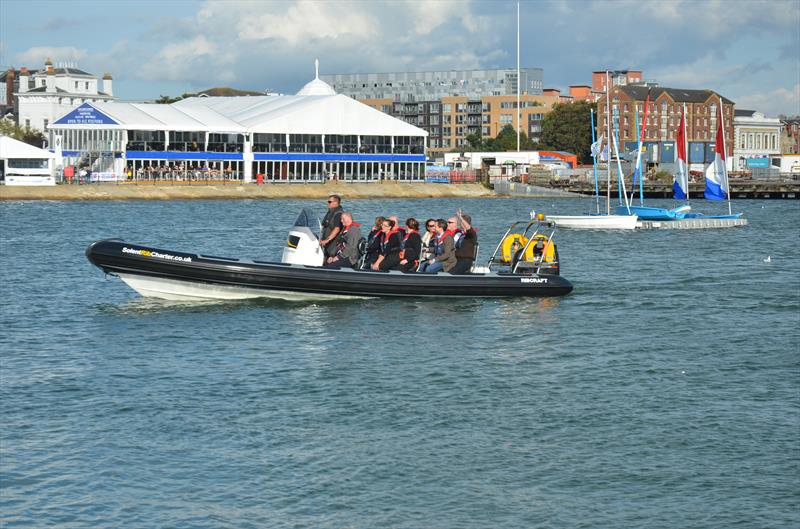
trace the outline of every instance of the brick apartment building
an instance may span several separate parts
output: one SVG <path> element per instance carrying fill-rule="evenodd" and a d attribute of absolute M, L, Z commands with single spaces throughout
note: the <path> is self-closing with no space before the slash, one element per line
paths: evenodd
<path fill-rule="evenodd" d="M 724 111 L 723 115 L 727 153 L 732 155 L 734 143 L 734 102 L 710 90 L 696 90 L 636 85 L 614 85 L 609 93 L 612 118 L 616 116 L 621 152 L 629 152 L 637 148 L 638 138 L 636 132 L 635 116 L 637 111 L 641 122 L 644 116 L 644 106 L 649 90 L 650 100 L 644 142 L 647 148 L 646 161 L 652 164 L 675 163 L 675 141 L 682 111 L 685 103 L 687 114 L 687 134 L 689 146 L 689 163 L 710 163 L 714 158 L 714 152 L 718 107 L 721 99 Z M 605 97 L 598 100 L 598 115 L 597 124 L 598 134 L 603 134 L 607 126 L 607 111 Z"/>

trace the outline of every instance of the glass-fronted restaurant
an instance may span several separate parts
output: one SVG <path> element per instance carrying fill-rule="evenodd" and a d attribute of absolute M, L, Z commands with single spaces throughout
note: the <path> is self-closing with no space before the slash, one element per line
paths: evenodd
<path fill-rule="evenodd" d="M 359 181 L 396 180 L 424 180 L 426 132 L 342 95 L 221 97 L 193 97 L 172 104 L 124 103 L 86 103 L 54 121 L 48 128 L 50 144 L 61 146 L 56 152 L 57 161 L 63 168 L 88 169 L 99 180 L 214 180 L 304 182 L 333 179 Z"/>

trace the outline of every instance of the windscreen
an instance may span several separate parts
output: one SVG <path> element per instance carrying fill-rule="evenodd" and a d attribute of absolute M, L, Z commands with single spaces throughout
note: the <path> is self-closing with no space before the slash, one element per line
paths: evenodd
<path fill-rule="evenodd" d="M 321 224 L 318 217 L 311 211 L 307 208 L 303 208 L 300 213 L 295 222 L 293 226 L 298 227 L 307 227 L 313 231 L 317 232 L 321 231 Z"/>

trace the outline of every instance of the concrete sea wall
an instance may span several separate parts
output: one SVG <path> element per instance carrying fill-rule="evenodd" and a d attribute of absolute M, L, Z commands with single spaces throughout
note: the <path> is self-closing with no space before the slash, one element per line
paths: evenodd
<path fill-rule="evenodd" d="M 0 186 L 0 200 L 170 200 L 213 199 L 271 199 L 302 198 L 315 199 L 324 198 L 331 194 L 338 194 L 347 199 L 367 198 L 475 198 L 496 196 L 493 191 L 477 184 L 385 183 L 347 183 L 329 182 L 324 184 L 291 184 L 241 185 L 237 184 L 217 185 L 127 185 L 109 184 L 63 185 L 44 187 Z"/>

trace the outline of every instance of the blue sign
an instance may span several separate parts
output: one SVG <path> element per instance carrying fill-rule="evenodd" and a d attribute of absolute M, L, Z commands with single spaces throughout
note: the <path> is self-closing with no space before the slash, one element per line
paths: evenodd
<path fill-rule="evenodd" d="M 747 167 L 752 168 L 769 168 L 769 159 L 765 157 L 761 158 L 747 158 L 746 161 Z"/>
<path fill-rule="evenodd" d="M 86 102 L 53 123 L 57 125 L 119 125 L 119 123 L 87 103 Z"/>

